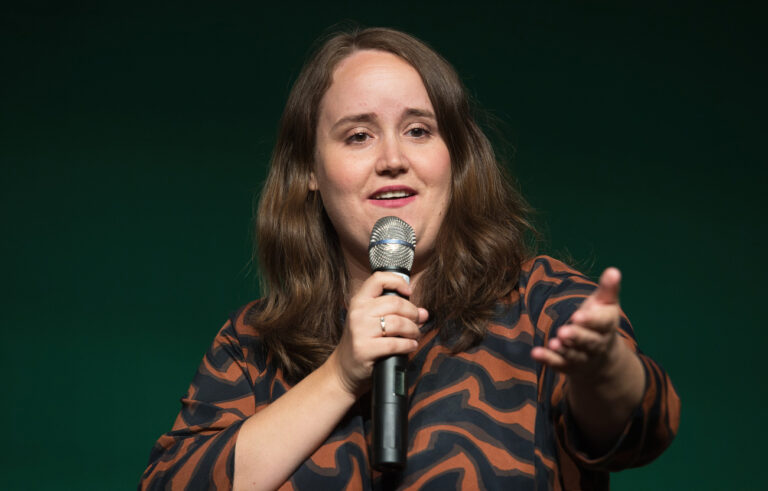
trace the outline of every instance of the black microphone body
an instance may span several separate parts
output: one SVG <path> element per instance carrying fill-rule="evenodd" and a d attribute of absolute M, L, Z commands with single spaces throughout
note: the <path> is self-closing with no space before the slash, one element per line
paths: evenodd
<path fill-rule="evenodd" d="M 381 471 L 388 471 L 401 469 L 405 466 L 407 442 L 407 414 L 408 410 L 407 391 L 407 379 L 406 374 L 408 359 L 406 355 L 392 355 L 381 359 L 375 362 L 373 371 L 372 390 L 372 456 L 374 468 Z"/>
<path fill-rule="evenodd" d="M 393 355 L 377 360 L 374 365 L 372 383 L 372 436 L 371 463 L 374 468 L 383 472 L 402 469 L 406 464 L 408 403 L 407 396 L 407 379 L 406 375 L 408 360 L 407 355 Z M 413 253 L 415 246 L 415 235 L 410 225 L 395 217 L 386 217 L 378 220 L 372 232 L 369 253 L 372 272 L 385 271 L 398 274 L 408 281 L 413 260 Z M 385 290 L 383 295 L 396 295 L 407 298 L 395 291 Z"/>

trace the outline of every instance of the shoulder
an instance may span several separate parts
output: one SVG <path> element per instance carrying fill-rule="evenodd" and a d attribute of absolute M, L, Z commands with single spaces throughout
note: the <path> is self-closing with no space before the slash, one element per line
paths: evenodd
<path fill-rule="evenodd" d="M 251 338 L 258 338 L 259 334 L 258 329 L 253 325 L 252 321 L 255 316 L 261 309 L 263 305 L 262 300 L 253 300 L 235 310 L 230 314 L 229 319 L 225 327 L 231 335 L 238 337 Z"/>
<path fill-rule="evenodd" d="M 574 310 L 581 301 L 594 291 L 597 284 L 588 277 L 565 263 L 551 257 L 542 255 L 531 258 L 522 264 L 518 288 L 518 293 L 529 313 L 538 318 L 539 314 L 553 307 L 570 311 Z"/>
<path fill-rule="evenodd" d="M 265 351 L 264 344 L 258 331 L 251 321 L 255 314 L 261 307 L 261 300 L 254 300 L 242 306 L 230 313 L 229 317 L 217 334 L 208 353 L 209 358 L 225 360 L 233 358 L 235 359 L 256 361 L 260 367 L 264 365 Z"/>
<path fill-rule="evenodd" d="M 587 276 L 561 261 L 546 255 L 541 255 L 529 259 L 521 265 L 519 287 L 526 292 L 534 289 L 555 290 L 567 288 L 585 289 L 591 291 L 596 287 L 596 283 Z"/>

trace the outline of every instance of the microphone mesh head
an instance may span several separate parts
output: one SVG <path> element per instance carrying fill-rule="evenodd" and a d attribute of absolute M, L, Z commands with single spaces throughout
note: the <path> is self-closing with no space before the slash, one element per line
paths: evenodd
<path fill-rule="evenodd" d="M 383 270 L 403 270 L 409 273 L 413 265 L 416 240 L 413 228 L 406 222 L 396 217 L 388 216 L 378 220 L 373 227 L 371 234 L 369 246 L 369 259 L 372 271 Z"/>

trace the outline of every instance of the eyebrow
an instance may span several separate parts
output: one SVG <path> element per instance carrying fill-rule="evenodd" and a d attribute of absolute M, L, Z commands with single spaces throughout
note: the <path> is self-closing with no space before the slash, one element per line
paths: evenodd
<path fill-rule="evenodd" d="M 433 119 L 437 119 L 436 118 L 433 112 L 426 110 L 417 109 L 413 108 L 408 108 L 405 112 L 404 116 L 411 116 L 424 117 Z"/>
<path fill-rule="evenodd" d="M 375 113 L 362 113 L 344 117 L 340 119 L 332 126 L 331 131 L 342 125 L 349 123 L 363 123 L 375 121 L 376 117 Z M 431 118 L 432 119 L 436 119 L 433 112 L 427 110 L 412 108 L 407 108 L 403 114 L 403 118 L 411 116 Z"/>
<path fill-rule="evenodd" d="M 333 130 L 342 125 L 349 123 L 359 123 L 370 122 L 376 119 L 374 113 L 364 113 L 360 114 L 352 115 L 341 118 L 330 128 Z"/>

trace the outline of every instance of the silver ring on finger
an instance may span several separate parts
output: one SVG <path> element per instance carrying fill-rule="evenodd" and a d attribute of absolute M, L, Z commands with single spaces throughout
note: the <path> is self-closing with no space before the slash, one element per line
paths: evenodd
<path fill-rule="evenodd" d="M 384 316 L 381 316 L 380 319 L 380 324 L 382 335 L 382 337 L 386 337 L 387 336 L 386 327 L 386 321 Z"/>

